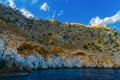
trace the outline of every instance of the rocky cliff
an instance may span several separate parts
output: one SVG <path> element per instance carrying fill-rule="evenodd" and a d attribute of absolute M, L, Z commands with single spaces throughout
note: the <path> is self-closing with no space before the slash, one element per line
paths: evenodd
<path fill-rule="evenodd" d="M 29 71 L 37 69 L 59 68 L 71 68 L 75 67 L 80 68 L 85 67 L 89 67 L 96 68 L 94 67 L 103 68 L 119 68 L 120 66 L 120 33 L 119 33 L 115 30 L 110 28 L 106 25 L 102 26 L 95 26 L 85 25 L 77 23 L 68 23 L 70 22 L 62 23 L 60 22 L 55 19 L 47 20 L 35 18 L 27 18 L 21 14 L 18 10 L 14 10 L 2 4 L 0 4 L 0 69 L 0 73 L 2 73 L 2 71 L 10 72 L 17 71 Z"/>

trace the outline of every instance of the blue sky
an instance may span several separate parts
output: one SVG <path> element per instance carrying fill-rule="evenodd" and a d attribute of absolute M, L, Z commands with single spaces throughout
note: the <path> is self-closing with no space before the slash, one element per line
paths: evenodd
<path fill-rule="evenodd" d="M 120 0 L 0 0 L 3 3 L 12 7 L 15 7 L 21 10 L 24 14 L 25 15 L 29 14 L 35 17 L 47 19 L 52 19 L 50 18 L 54 17 L 58 20 L 64 22 L 78 22 L 84 24 L 100 25 L 109 24 L 113 26 L 116 26 L 117 24 L 117 29 L 119 25 L 120 27 Z M 23 12 L 27 11 L 26 12 L 26 13 Z"/>

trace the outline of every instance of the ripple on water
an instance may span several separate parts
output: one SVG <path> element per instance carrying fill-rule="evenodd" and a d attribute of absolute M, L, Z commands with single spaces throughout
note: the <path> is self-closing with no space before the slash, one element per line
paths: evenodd
<path fill-rule="evenodd" d="M 118 69 L 48 69 L 50 70 L 45 70 L 33 71 L 33 72 L 29 74 L 15 75 L 7 76 L 9 75 L 5 76 L 1 76 L 0 79 L 1 80 L 67 80 L 65 79 L 70 80 L 120 80 L 120 70 Z"/>

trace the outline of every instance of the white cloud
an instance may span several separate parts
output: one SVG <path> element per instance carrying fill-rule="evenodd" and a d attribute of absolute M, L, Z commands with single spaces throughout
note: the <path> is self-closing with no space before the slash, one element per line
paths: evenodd
<path fill-rule="evenodd" d="M 90 22 L 91 25 L 102 25 L 114 23 L 120 21 L 120 12 L 119 10 L 116 14 L 110 17 L 106 17 L 103 19 L 99 18 L 101 17 L 96 17 L 91 19 Z"/>
<path fill-rule="evenodd" d="M 63 15 L 63 12 L 65 11 L 62 10 L 61 9 L 57 15 L 59 16 Z"/>
<path fill-rule="evenodd" d="M 38 0 L 32 0 L 33 5 L 34 4 L 38 2 Z"/>
<path fill-rule="evenodd" d="M 34 16 L 31 12 L 23 8 L 21 9 L 20 10 L 20 11 L 25 17 L 30 18 L 32 17 L 33 19 Z"/>
<path fill-rule="evenodd" d="M 52 17 L 54 17 L 55 19 L 56 15 L 56 11 L 54 11 Z"/>
<path fill-rule="evenodd" d="M 62 16 L 64 11 L 62 10 L 58 11 L 54 11 L 52 17 L 61 16 Z"/>
<path fill-rule="evenodd" d="M 7 0 L 7 2 L 8 2 L 10 7 L 14 9 L 16 8 L 16 6 L 14 2 L 14 0 Z"/>
<path fill-rule="evenodd" d="M 17 9 L 26 17 L 29 18 L 33 17 L 31 18 L 35 17 L 34 16 L 31 12 L 26 9 L 22 8 L 21 9 L 16 7 L 16 4 L 13 2 L 16 0 L 5 0 L 7 1 L 4 0 L 4 2 L 1 0 L 0 1 L 1 1 L 6 4 L 8 3 L 10 4 L 9 5 L 9 6 L 14 9 L 16 8 Z M 38 1 L 36 0 L 31 0 L 34 1 Z M 20 1 L 24 1 L 26 0 L 22 0 Z M 7 2 L 7 3 L 6 3 L 6 2 Z"/>
<path fill-rule="evenodd" d="M 49 9 L 49 7 L 47 3 L 48 2 L 44 2 L 40 7 L 40 9 L 44 11 L 48 11 Z"/>

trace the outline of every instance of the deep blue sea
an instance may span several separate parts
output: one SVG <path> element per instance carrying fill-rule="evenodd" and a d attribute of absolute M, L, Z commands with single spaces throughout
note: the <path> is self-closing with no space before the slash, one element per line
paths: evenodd
<path fill-rule="evenodd" d="M 120 80 L 120 69 L 48 69 L 50 70 L 45 70 L 33 71 L 32 73 L 26 74 L 21 74 L 17 75 L 11 74 L 4 76 L 0 76 L 0 80 Z"/>

